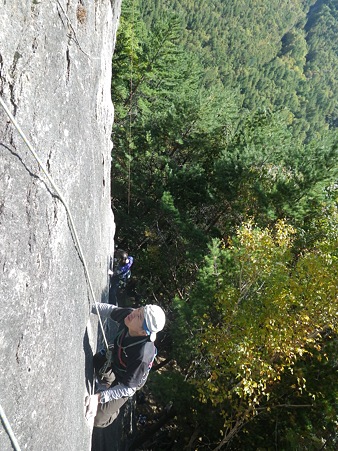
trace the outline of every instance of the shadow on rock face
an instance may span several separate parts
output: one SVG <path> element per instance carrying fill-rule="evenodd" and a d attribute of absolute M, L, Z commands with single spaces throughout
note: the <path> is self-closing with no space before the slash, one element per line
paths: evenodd
<path fill-rule="evenodd" d="M 38 180 L 45 185 L 45 186 L 47 190 L 54 198 L 58 198 L 58 197 L 51 189 L 44 179 L 38 175 L 35 174 L 26 164 L 23 160 L 21 156 L 17 153 L 15 149 L 10 147 L 3 142 L 0 141 L 0 147 L 2 151 L 8 151 L 19 161 L 22 166 L 27 172 L 32 179 Z M 32 161 L 34 161 L 33 158 Z"/>
<path fill-rule="evenodd" d="M 92 446 L 91 451 L 126 451 L 129 449 L 130 437 L 132 433 L 131 423 L 133 406 L 133 400 L 129 400 L 121 409 L 120 413 L 116 420 L 109 426 L 105 428 L 95 428 L 94 426 L 92 437 Z"/>
<path fill-rule="evenodd" d="M 85 357 L 85 381 L 88 394 L 89 392 L 90 394 L 92 390 L 93 380 L 93 355 L 92 348 L 89 341 L 88 331 L 87 328 L 86 329 L 83 340 L 83 346 Z"/>
<path fill-rule="evenodd" d="M 88 393 L 92 393 L 92 389 L 94 381 L 94 377 L 93 357 L 95 352 L 105 347 L 103 336 L 100 326 L 98 326 L 97 335 L 96 351 L 95 350 L 93 354 L 93 349 L 90 343 L 88 328 L 86 328 L 83 339 L 83 348 L 85 356 L 85 380 L 87 391 Z M 108 342 L 112 342 L 115 332 L 116 334 L 114 325 L 109 326 L 109 324 L 106 324 L 104 332 Z M 108 294 L 108 286 L 102 291 L 101 298 L 101 302 L 107 302 Z M 110 320 L 108 323 L 113 323 Z"/>

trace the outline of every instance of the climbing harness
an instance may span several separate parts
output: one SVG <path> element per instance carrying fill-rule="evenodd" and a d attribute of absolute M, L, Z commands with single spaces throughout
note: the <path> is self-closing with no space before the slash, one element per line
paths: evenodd
<path fill-rule="evenodd" d="M 148 337 L 142 339 L 132 343 L 126 346 L 122 346 L 123 339 L 125 338 L 126 332 L 124 328 L 116 335 L 116 343 L 118 348 L 117 353 L 120 366 L 119 371 L 125 371 L 126 365 L 122 358 L 122 353 L 127 356 L 125 351 L 126 349 L 147 341 Z M 113 359 L 112 350 L 114 346 L 112 344 L 106 352 L 106 361 L 99 371 L 100 375 L 104 374 L 107 370 L 107 369 L 111 367 L 113 363 Z"/>
<path fill-rule="evenodd" d="M 117 337 L 118 352 L 118 356 L 119 362 L 122 367 L 126 368 L 126 365 L 122 359 L 122 352 L 127 358 L 127 355 L 125 351 L 126 349 L 145 342 L 148 341 L 148 337 L 142 339 L 132 343 L 131 344 L 126 346 L 122 346 L 123 338 L 124 340 L 125 335 L 125 331 L 123 331 L 124 333 L 120 333 Z"/>

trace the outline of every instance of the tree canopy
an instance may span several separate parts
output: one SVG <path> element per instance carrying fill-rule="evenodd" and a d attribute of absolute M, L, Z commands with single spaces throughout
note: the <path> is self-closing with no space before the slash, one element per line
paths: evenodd
<path fill-rule="evenodd" d="M 337 56 L 336 42 L 333 38 L 338 18 L 337 5 L 332 1 L 304 1 L 282 2 L 262 0 L 223 2 L 125 0 L 123 7 L 113 64 L 112 97 L 115 107 L 112 164 L 112 204 L 117 224 L 117 243 L 135 256 L 133 276 L 137 296 L 161 304 L 168 313 L 168 325 L 160 343 L 167 365 L 151 376 L 159 404 L 174 403 L 175 425 L 162 429 L 169 449 L 268 449 L 277 445 L 282 449 L 316 449 L 319 443 L 334 447 L 337 412 L 335 378 L 337 371 L 337 125 L 336 117 L 337 91 L 334 68 Z"/>

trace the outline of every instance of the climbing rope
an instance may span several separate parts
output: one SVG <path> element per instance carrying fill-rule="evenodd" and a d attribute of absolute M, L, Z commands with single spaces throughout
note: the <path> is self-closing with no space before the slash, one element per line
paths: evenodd
<path fill-rule="evenodd" d="M 62 6 L 59 0 L 56 0 L 58 4 L 66 18 L 70 28 L 73 34 L 73 38 L 78 47 L 79 47 L 80 51 L 90 59 L 92 59 L 90 55 L 83 50 L 77 38 L 75 30 L 72 24 L 70 19 L 65 10 Z M 99 58 L 95 58 L 93 59 L 97 59 Z"/>
<path fill-rule="evenodd" d="M 128 164 L 128 187 L 127 204 L 127 208 L 128 214 L 130 213 L 131 197 L 131 161 L 132 141 L 131 143 L 132 137 L 132 117 L 133 95 L 133 69 L 134 47 L 134 29 L 135 13 L 134 0 L 132 2 L 132 12 L 131 35 L 131 41 L 130 64 L 130 78 L 129 85 L 130 93 L 129 102 L 130 100 L 129 109 L 129 119 L 128 142 L 128 149 L 129 153 Z"/>
<path fill-rule="evenodd" d="M 0 102 L 6 113 L 15 127 L 30 151 L 38 163 L 57 195 L 60 200 L 64 206 L 68 217 L 71 230 L 77 247 L 79 252 L 80 257 L 84 267 L 85 273 L 90 290 L 90 292 L 96 307 L 98 303 L 95 298 L 94 292 L 85 258 L 82 249 L 75 226 L 70 210 L 68 206 L 59 189 L 49 174 L 35 151 L 18 124 L 14 117 L 11 113 L 1 97 L 0 98 Z M 103 337 L 107 349 L 108 351 L 108 343 L 104 331 L 104 329 L 101 318 L 98 308 L 96 308 L 97 313 Z"/>
<path fill-rule="evenodd" d="M 0 417 L 3 424 L 9 436 L 12 443 L 12 447 L 13 447 L 15 451 L 21 451 L 20 447 L 12 429 L 9 422 L 1 405 L 0 406 Z"/>

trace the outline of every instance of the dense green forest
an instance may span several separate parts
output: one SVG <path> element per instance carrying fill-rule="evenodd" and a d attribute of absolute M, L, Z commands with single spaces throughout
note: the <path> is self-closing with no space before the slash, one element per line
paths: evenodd
<path fill-rule="evenodd" d="M 112 98 L 115 106 L 112 164 L 112 205 L 117 225 L 116 242 L 135 257 L 130 293 L 137 302 L 157 302 L 168 312 L 168 324 L 158 343 L 160 358 L 145 389 L 153 395 L 153 414 L 136 439 L 135 449 L 202 450 L 299 450 L 336 449 L 338 417 L 338 342 L 337 338 L 338 290 L 338 212 L 337 207 L 338 79 L 336 75 L 338 64 L 338 3 L 332 0 L 238 0 L 231 2 L 211 0 L 124 0 L 113 64 Z"/>

